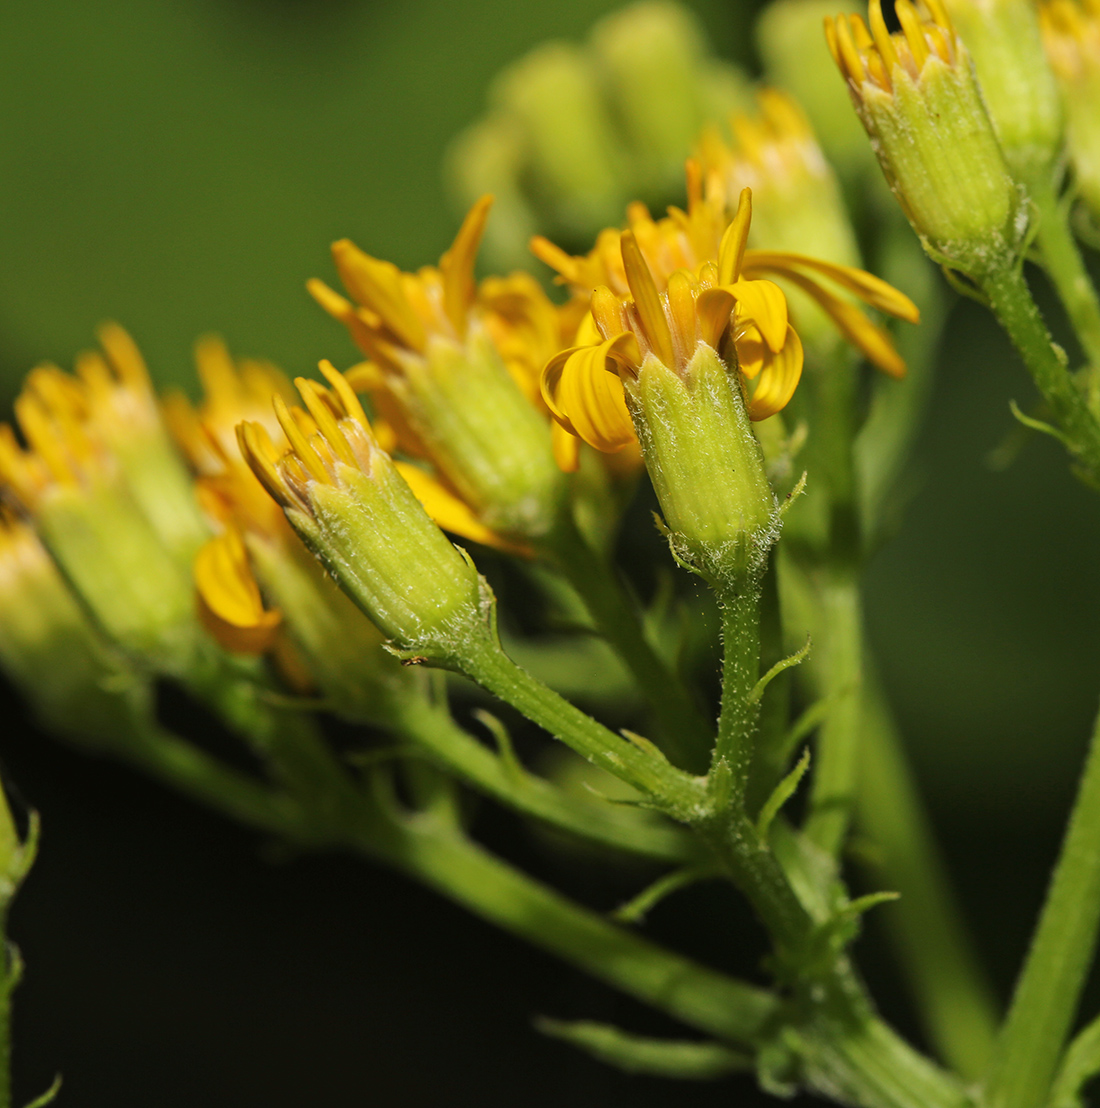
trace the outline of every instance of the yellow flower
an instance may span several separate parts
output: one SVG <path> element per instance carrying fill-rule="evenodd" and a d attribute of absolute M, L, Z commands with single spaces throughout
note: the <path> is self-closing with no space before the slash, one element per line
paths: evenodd
<path fill-rule="evenodd" d="M 919 12 L 910 0 L 897 0 L 895 10 L 902 31 L 889 33 L 879 0 L 870 0 L 868 25 L 856 14 L 825 20 L 829 49 L 851 93 L 854 106 L 868 134 L 886 178 L 918 235 L 935 260 L 975 277 L 1012 262 L 1021 250 L 1027 227 L 1026 201 L 1009 170 L 964 42 L 958 37 L 941 0 L 927 0 Z"/>
<path fill-rule="evenodd" d="M 888 339 L 859 309 L 820 285 L 823 275 L 877 307 L 915 321 L 919 314 L 910 301 L 884 282 L 858 270 L 793 254 L 745 250 L 751 217 L 751 190 L 743 190 L 734 220 L 726 226 L 719 202 L 702 196 L 698 170 L 690 171 L 688 213 L 673 210 L 668 218 L 654 222 L 641 205 L 632 205 L 627 232 L 602 232 L 591 255 L 574 259 L 544 240 L 535 240 L 533 250 L 579 292 L 591 291 L 591 321 L 582 331 L 578 345 L 553 357 L 543 372 L 543 392 L 554 418 L 568 431 L 600 450 L 616 451 L 634 440 L 634 429 L 623 391 L 623 377 L 635 378 L 650 356 L 668 368 L 682 372 L 702 343 L 735 361 L 747 388 L 749 417 L 759 421 L 781 410 L 792 396 L 802 371 L 802 344 L 787 318 L 786 300 L 780 288 L 763 275 L 779 274 L 805 290 L 827 311 L 846 336 L 877 355 L 876 362 L 898 368 L 887 356 L 893 349 Z"/>
<path fill-rule="evenodd" d="M 455 502 L 464 505 L 464 529 L 458 533 L 513 550 L 550 532 L 562 507 L 564 489 L 551 452 L 550 424 L 538 401 L 535 375 L 543 353 L 561 347 L 562 317 L 532 280 L 520 275 L 488 282 L 479 291 L 473 276 L 474 262 L 492 200 L 484 196 L 469 212 L 452 245 L 436 267 L 424 267 L 415 274 L 403 273 L 390 263 L 369 256 L 345 239 L 333 245 L 333 257 L 351 301 L 316 280 L 308 288 L 321 305 L 344 324 L 370 361 L 349 371 L 349 380 L 357 391 L 367 391 L 381 420 L 377 429 L 380 446 L 429 463 L 410 477 L 418 491 L 428 493 L 428 509 L 449 529 L 455 522 Z"/>
<path fill-rule="evenodd" d="M 189 478 L 166 431 L 144 360 L 130 336 L 118 324 L 106 323 L 97 332 L 104 352 L 90 351 L 77 356 L 75 376 L 47 363 L 32 369 L 15 404 L 15 415 L 31 452 L 21 451 L 9 427 L 0 429 L 0 476 L 11 488 L 26 510 L 34 514 L 43 497 L 56 488 L 86 489 L 97 481 L 122 482 L 167 550 L 186 562 L 208 534 L 194 501 Z"/>
<path fill-rule="evenodd" d="M 284 508 L 307 510 L 304 490 L 310 480 L 334 484 L 336 461 L 357 466 L 369 474 L 372 451 L 384 452 L 348 380 L 326 361 L 319 366 L 333 389 L 327 390 L 317 382 L 301 378 L 294 379 L 306 408 L 287 405 L 278 394 L 274 398 L 274 412 L 291 448 L 280 453 L 262 422 L 242 421 L 237 430 L 241 453 L 270 496 Z M 522 549 L 502 539 L 480 523 L 467 504 L 448 490 L 443 484 L 415 464 L 399 461 L 392 463 L 432 519 L 446 530 L 480 543 L 523 553 Z"/>

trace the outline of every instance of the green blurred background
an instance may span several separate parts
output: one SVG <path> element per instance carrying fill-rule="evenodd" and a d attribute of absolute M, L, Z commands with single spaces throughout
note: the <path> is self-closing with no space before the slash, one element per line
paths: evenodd
<path fill-rule="evenodd" d="M 119 0 L 103 6 L 62 1 L 7 6 L 0 38 L 0 398 L 7 407 L 23 373 L 42 357 L 68 364 L 102 318 L 115 317 L 136 335 L 159 382 L 192 385 L 191 344 L 202 331 L 219 330 L 237 353 L 270 357 L 292 372 L 308 372 L 323 355 L 344 363 L 353 356 L 342 329 L 323 316 L 302 289 L 307 276 L 329 274 L 328 242 L 343 235 L 407 268 L 434 260 L 456 228 L 439 170 L 446 143 L 481 111 L 491 75 L 537 42 L 556 35 L 578 40 L 613 2 L 369 4 L 346 0 Z M 72 1083 L 69 1103 L 126 1105 L 362 1103 L 373 1080 L 378 1104 L 527 1104 L 688 1102 L 688 1091 L 611 1076 L 528 1031 L 530 1012 L 613 1018 L 617 1002 L 390 876 L 319 859 L 274 869 L 255 862 L 253 841 L 117 770 L 89 763 L 32 732 L 9 697 L 4 757 L 10 775 L 45 816 L 43 859 L 16 908 L 14 927 L 31 969 L 20 994 L 16 1071 L 26 1099 L 60 1067 Z M 1043 887 L 1100 689 L 1100 541 L 1096 496 L 1075 485 L 1055 443 L 1034 440 L 1008 471 L 993 472 L 984 459 L 1010 429 L 1009 398 L 1028 404 L 1033 391 L 1007 344 L 976 305 L 954 305 L 935 395 L 913 470 L 913 498 L 898 533 L 870 568 L 869 629 L 957 879 L 1001 991 L 1007 990 Z M 751 3 L 692 2 L 718 53 L 753 68 Z M 699 1103 L 725 1102 L 748 1088 L 706 1090 Z M 885 1005 L 905 1023 L 904 1001 L 887 988 Z M 864 956 L 884 966 L 872 932 Z M 490 829 L 507 839 L 518 832 L 506 822 Z"/>

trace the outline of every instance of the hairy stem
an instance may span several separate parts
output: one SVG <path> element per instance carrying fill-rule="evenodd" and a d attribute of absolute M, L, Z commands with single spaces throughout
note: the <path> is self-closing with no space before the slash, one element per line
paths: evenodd
<path fill-rule="evenodd" d="M 1100 486 L 1100 425 L 1089 409 L 1086 399 L 1054 346 L 1029 289 L 1019 269 L 1011 267 L 990 273 L 981 281 L 981 288 L 1018 351 L 1051 412 L 1065 443 L 1091 484 Z"/>

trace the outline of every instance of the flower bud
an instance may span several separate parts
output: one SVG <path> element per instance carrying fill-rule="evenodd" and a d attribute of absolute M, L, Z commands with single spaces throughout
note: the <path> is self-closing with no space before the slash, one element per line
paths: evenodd
<path fill-rule="evenodd" d="M 677 4 L 651 0 L 634 4 L 604 18 L 594 29 L 590 40 L 596 65 L 626 137 L 634 167 L 631 179 L 636 193 L 659 202 L 675 195 L 680 186 L 684 158 L 703 125 L 723 119 L 729 111 L 748 100 L 746 80 L 730 66 L 734 86 L 722 104 L 712 104 L 707 93 L 709 76 L 724 65 L 709 57 L 702 30 L 689 10 Z"/>
<path fill-rule="evenodd" d="M 870 0 L 870 30 L 857 15 L 826 22 L 828 43 L 892 190 L 931 257 L 974 277 L 1012 263 L 1022 246 L 1027 224 L 1027 205 L 1004 160 L 966 49 L 938 0 L 928 0 L 932 18 L 921 18 L 909 0 L 897 0 L 896 9 L 903 31 L 890 35 L 883 19 L 879 0 Z"/>
<path fill-rule="evenodd" d="M 297 380 L 307 411 L 289 408 L 276 397 L 276 412 L 291 448 L 281 455 L 258 423 L 244 423 L 240 430 L 242 452 L 265 488 L 283 506 L 289 522 L 353 600 L 400 647 L 435 658 L 450 657 L 453 645 L 474 628 L 484 626 L 479 577 L 468 557 L 450 543 L 428 515 L 386 453 L 378 445 L 357 399 L 345 380 L 328 365 L 322 367 L 334 390 L 331 394 L 314 382 Z"/>
<path fill-rule="evenodd" d="M 1063 128 L 1063 113 L 1054 76 L 1043 52 L 1037 13 L 1032 0 L 943 0 L 954 26 L 970 53 L 980 83 L 982 96 L 1009 167 L 1018 180 L 1029 181 L 1035 173 L 1049 175 L 1060 150 Z"/>
<path fill-rule="evenodd" d="M 1044 44 L 1061 88 L 1066 114 L 1066 134 L 1069 154 L 1078 194 L 1095 222 L 1100 225 L 1100 8 L 1094 0 L 1051 0 L 1041 8 L 1040 15 Z"/>
<path fill-rule="evenodd" d="M 139 686 L 116 655 L 99 639 L 31 527 L 5 513 L 0 515 L 0 667 L 26 698 L 45 727 L 72 740 L 118 742 L 130 732 L 133 718 L 130 699 Z"/>
<path fill-rule="evenodd" d="M 346 325 L 372 363 L 365 386 L 377 408 L 395 427 L 398 446 L 409 456 L 426 459 L 487 531 L 514 543 L 541 538 L 555 525 L 566 489 L 553 457 L 548 419 L 527 398 L 493 342 L 477 306 L 473 267 L 491 200 L 487 196 L 474 206 L 438 268 L 425 266 L 415 276 L 367 255 L 345 240 L 334 245 L 333 253 L 343 281 L 359 308 L 317 281 L 309 287 L 322 306 Z"/>

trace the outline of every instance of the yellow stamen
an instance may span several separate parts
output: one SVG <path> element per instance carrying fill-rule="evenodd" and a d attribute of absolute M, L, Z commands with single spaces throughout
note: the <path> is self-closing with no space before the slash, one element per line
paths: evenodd
<path fill-rule="evenodd" d="M 443 282 L 443 308 L 460 339 L 465 338 L 468 313 L 474 300 L 476 288 L 473 273 L 477 254 L 493 199 L 489 194 L 480 198 L 469 211 L 451 247 L 440 259 L 439 267 Z"/>
<path fill-rule="evenodd" d="M 670 367 L 675 366 L 675 355 L 668 323 L 652 273 L 643 256 L 634 233 L 626 230 L 621 237 L 622 258 L 628 285 L 633 296 L 637 313 L 648 340 L 656 355 L 663 364 Z"/>
<path fill-rule="evenodd" d="M 276 417 L 286 436 L 294 453 L 314 480 L 324 483 L 330 483 L 329 476 L 321 460 L 313 449 L 299 425 L 300 414 L 296 411 L 292 413 L 281 397 L 276 396 L 273 400 Z"/>

